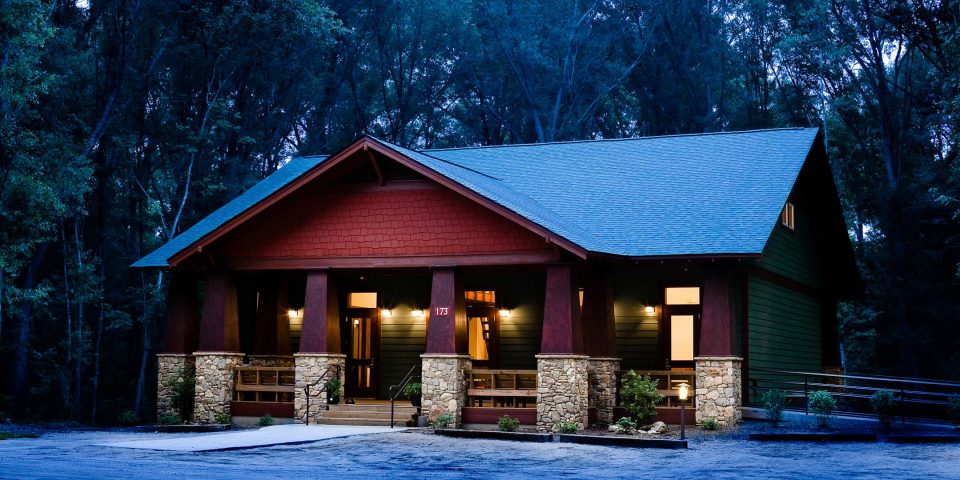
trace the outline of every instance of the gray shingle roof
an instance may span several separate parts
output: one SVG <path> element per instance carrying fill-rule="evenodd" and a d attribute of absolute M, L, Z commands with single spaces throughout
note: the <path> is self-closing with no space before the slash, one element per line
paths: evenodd
<path fill-rule="evenodd" d="M 415 151 L 377 140 L 382 145 L 487 198 L 579 246 L 587 251 L 632 257 L 653 256 L 740 254 L 761 254 L 819 130 L 815 128 L 805 128 L 607 140 Z M 323 157 L 297 158 L 156 251 L 135 263 L 135 267 L 166 266 L 167 259 L 322 162 Z"/>

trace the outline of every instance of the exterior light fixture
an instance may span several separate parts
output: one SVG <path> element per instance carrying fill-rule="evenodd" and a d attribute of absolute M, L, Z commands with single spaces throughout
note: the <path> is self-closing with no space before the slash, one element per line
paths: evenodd
<path fill-rule="evenodd" d="M 300 315 L 299 311 L 296 309 L 289 309 L 287 313 L 289 318 L 294 319 L 294 318 L 298 318 Z"/>
<path fill-rule="evenodd" d="M 355 318 L 353 322 L 355 326 L 359 326 L 360 324 L 360 320 Z"/>
<path fill-rule="evenodd" d="M 502 317 L 506 318 L 511 316 L 512 314 L 511 310 L 509 309 L 500 309 L 499 311 L 499 315 Z"/>
<path fill-rule="evenodd" d="M 392 311 L 389 309 L 382 309 L 381 312 L 381 316 L 384 317 L 391 317 L 392 315 Z"/>
<path fill-rule="evenodd" d="M 423 317 L 424 315 L 424 311 L 421 309 L 415 309 L 410 313 L 415 317 Z"/>
<path fill-rule="evenodd" d="M 654 306 L 650 305 L 648 305 L 644 307 L 645 314 L 646 313 L 650 314 L 655 313 L 656 310 Z"/>
<path fill-rule="evenodd" d="M 680 439 L 683 440 L 685 439 L 685 418 L 684 411 L 685 403 L 688 397 L 689 389 L 690 386 L 686 383 L 680 383 L 678 386 L 679 390 L 678 395 L 681 405 L 680 432 L 681 432 Z"/>

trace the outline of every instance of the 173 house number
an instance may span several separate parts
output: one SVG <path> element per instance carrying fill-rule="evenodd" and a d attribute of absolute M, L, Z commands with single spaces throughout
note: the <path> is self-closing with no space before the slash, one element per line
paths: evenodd
<path fill-rule="evenodd" d="M 438 316 L 445 316 L 449 314 L 449 307 L 436 307 L 435 310 L 435 315 Z"/>

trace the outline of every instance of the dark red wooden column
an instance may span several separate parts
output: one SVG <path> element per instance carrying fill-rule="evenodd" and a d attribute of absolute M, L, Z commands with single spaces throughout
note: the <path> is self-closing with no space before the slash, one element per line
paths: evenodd
<path fill-rule="evenodd" d="M 199 351 L 210 352 L 239 352 L 239 327 L 236 282 L 231 273 L 223 272 L 214 272 L 207 275 L 203 309 L 201 332 L 199 346 Z"/>
<path fill-rule="evenodd" d="M 300 346 L 300 353 L 340 353 L 340 334 L 338 297 L 333 279 L 329 271 L 323 270 L 313 270 L 307 272 L 307 276 L 304 303 L 302 335 Z"/>
<path fill-rule="evenodd" d="M 165 339 L 163 353 L 191 354 L 197 350 L 199 334 L 199 317 L 196 280 L 184 274 L 171 273 L 168 294 Z"/>
<path fill-rule="evenodd" d="M 576 285 L 573 269 L 571 265 L 549 265 L 546 271 L 546 289 L 540 354 L 583 354 L 583 339 L 581 335 L 581 323 L 578 292 Z"/>
<path fill-rule="evenodd" d="M 464 354 L 468 353 L 467 336 L 467 325 L 464 292 L 460 276 L 454 268 L 435 268 L 433 272 L 431 294 L 431 300 L 428 324 L 426 354 Z"/>
<path fill-rule="evenodd" d="M 731 283 L 733 276 L 727 271 L 721 267 L 706 268 L 703 289 L 703 301 L 699 348 L 698 356 L 732 356 L 733 317 L 731 310 Z"/>
<path fill-rule="evenodd" d="M 582 322 L 584 349 L 584 353 L 592 357 L 616 357 L 617 350 L 616 343 L 616 329 L 614 313 L 612 282 L 609 272 L 604 269 L 595 268 L 584 271 L 581 278 L 583 291 Z"/>
<path fill-rule="evenodd" d="M 286 283 L 272 277 L 262 282 L 258 289 L 259 298 L 255 328 L 254 353 L 262 355 L 290 355 L 290 349 L 288 305 L 286 290 Z"/>

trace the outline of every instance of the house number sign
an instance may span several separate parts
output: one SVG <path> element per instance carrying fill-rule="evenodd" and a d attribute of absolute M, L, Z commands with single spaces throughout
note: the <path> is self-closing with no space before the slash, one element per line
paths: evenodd
<path fill-rule="evenodd" d="M 447 316 L 449 313 L 449 307 L 436 307 L 435 310 L 435 315 L 438 316 Z"/>

